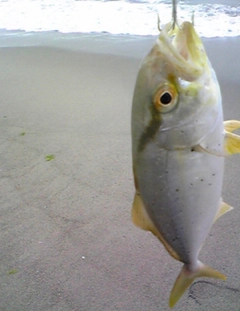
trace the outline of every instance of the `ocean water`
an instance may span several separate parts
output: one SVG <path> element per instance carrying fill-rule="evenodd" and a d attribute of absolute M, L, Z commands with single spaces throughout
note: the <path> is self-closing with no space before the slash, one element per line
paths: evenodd
<path fill-rule="evenodd" d="M 0 0 L 0 28 L 8 30 L 41 31 L 48 31 L 55 30 L 63 33 L 76 32 L 86 33 L 93 32 L 105 32 L 116 34 L 153 35 L 158 34 L 157 23 L 158 13 L 162 24 L 169 22 L 171 19 L 171 0 L 134 0 L 128 1 L 124 0 L 110 1 L 89 1 L 67 0 Z M 236 36 L 240 35 L 240 0 L 187 0 L 178 2 L 178 18 L 181 20 L 191 20 L 194 11 L 194 21 L 196 29 L 201 36 L 210 37 Z"/>

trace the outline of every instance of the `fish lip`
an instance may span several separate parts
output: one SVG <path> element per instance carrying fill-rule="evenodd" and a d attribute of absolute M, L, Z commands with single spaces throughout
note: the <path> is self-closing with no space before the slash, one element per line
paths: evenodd
<path fill-rule="evenodd" d="M 189 22 L 184 22 L 179 26 L 175 26 L 175 30 L 172 30 L 172 24 L 170 23 L 166 24 L 161 31 L 159 36 L 156 42 L 157 48 L 161 54 L 163 54 L 166 60 L 171 66 L 171 71 L 174 69 L 176 76 L 181 77 L 187 81 L 191 82 L 197 79 L 205 72 L 208 67 L 208 65 L 206 53 L 202 43 L 192 24 Z"/>

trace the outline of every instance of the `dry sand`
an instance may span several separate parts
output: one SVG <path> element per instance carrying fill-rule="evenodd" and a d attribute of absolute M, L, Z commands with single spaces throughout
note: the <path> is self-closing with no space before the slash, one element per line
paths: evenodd
<path fill-rule="evenodd" d="M 162 246 L 152 235 L 134 227 L 130 219 L 131 204 L 134 193 L 131 167 L 130 122 L 131 101 L 136 76 L 140 61 L 151 47 L 154 38 L 148 37 L 97 35 L 62 35 L 57 33 L 33 34 L 32 36 L 0 36 L 0 134 L 0 311 L 7 311 L 147 311 L 168 310 L 168 295 L 182 265 L 170 257 Z M 233 156 L 227 159 L 223 199 L 236 208 L 219 220 L 214 226 L 201 252 L 200 259 L 226 274 L 228 278 L 226 283 L 209 279 L 196 281 L 174 309 L 181 311 L 240 311 L 240 305 L 240 156 Z M 222 90 L 225 119 L 240 119 L 240 38 L 205 40 L 207 51 L 217 73 Z M 55 155 L 52 161 L 45 161 L 45 155 Z"/>

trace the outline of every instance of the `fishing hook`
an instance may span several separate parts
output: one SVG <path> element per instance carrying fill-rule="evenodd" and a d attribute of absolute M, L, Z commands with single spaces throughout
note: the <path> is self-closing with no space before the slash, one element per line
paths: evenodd
<path fill-rule="evenodd" d="M 177 0 L 172 0 L 172 13 L 173 23 L 172 27 L 173 31 L 175 28 L 176 23 L 177 25 Z"/>
<path fill-rule="evenodd" d="M 161 24 L 159 13 L 158 13 L 157 17 L 158 29 L 160 33 L 162 29 L 161 30 L 160 22 Z"/>
<path fill-rule="evenodd" d="M 195 12 L 193 11 L 192 13 L 191 20 L 193 27 L 195 23 Z"/>

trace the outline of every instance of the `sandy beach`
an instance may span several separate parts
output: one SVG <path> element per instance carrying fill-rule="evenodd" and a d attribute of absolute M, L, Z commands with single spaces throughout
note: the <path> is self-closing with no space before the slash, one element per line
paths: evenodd
<path fill-rule="evenodd" d="M 168 310 L 168 299 L 170 291 L 182 265 L 171 258 L 160 243 L 151 234 L 134 227 L 130 218 L 131 206 L 134 192 L 131 163 L 130 115 L 132 95 L 139 64 L 154 43 L 155 37 L 119 36 L 104 34 L 61 34 L 57 32 L 15 35 L 9 32 L 8 36 L 0 34 L 0 201 L 0 311 L 163 311 Z M 240 155 L 227 158 L 223 194 L 224 200 L 236 209 L 219 219 L 214 225 L 199 256 L 202 261 L 227 275 L 227 282 L 208 279 L 199 279 L 193 284 L 174 309 L 180 311 L 240 311 Z M 204 39 L 206 50 L 216 72 L 221 86 L 225 119 L 240 119 L 240 37 L 235 38 Z"/>

